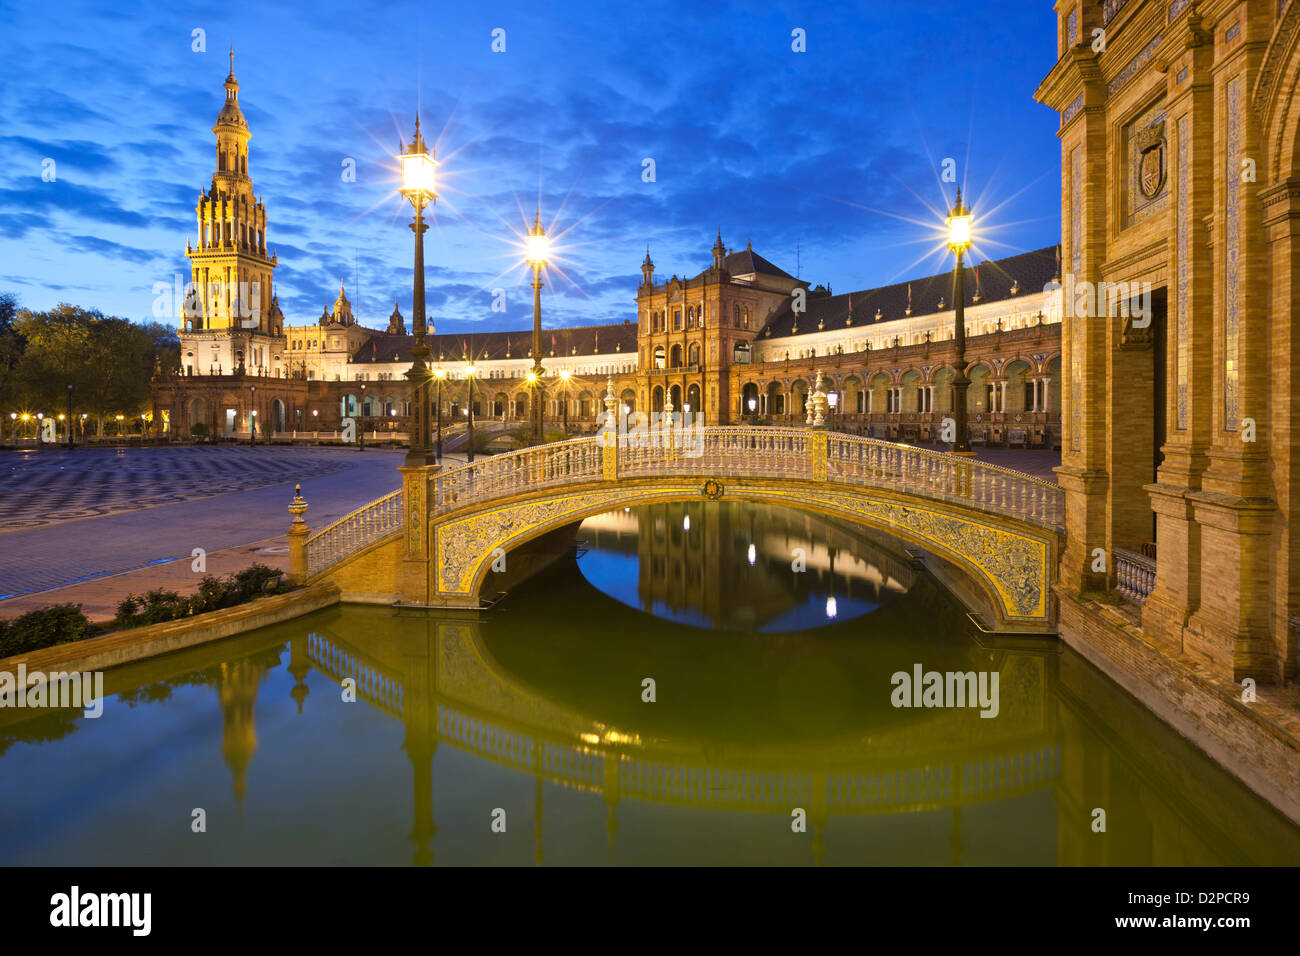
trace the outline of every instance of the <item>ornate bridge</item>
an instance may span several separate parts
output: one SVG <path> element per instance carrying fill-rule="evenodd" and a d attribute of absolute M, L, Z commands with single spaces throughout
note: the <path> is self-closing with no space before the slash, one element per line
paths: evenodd
<path fill-rule="evenodd" d="M 301 580 L 336 580 L 346 600 L 444 607 L 476 607 L 491 575 L 503 567 L 502 557 L 524 543 L 595 514 L 644 504 L 705 498 L 767 502 L 827 514 L 877 528 L 931 552 L 962 569 L 983 592 L 998 623 L 1031 626 L 1050 624 L 1053 612 L 1050 590 L 1063 529 L 1063 497 L 1057 485 L 976 459 L 817 429 L 754 427 L 669 427 L 640 433 L 600 435 L 525 449 L 453 469 L 403 468 L 403 488 L 308 536 L 305 525 L 291 527 L 295 576 Z"/>

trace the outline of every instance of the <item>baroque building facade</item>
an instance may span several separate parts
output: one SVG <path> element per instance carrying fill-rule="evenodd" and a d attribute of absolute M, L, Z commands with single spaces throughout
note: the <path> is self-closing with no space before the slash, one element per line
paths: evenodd
<path fill-rule="evenodd" d="M 948 410 L 953 313 L 951 272 L 843 295 L 792 276 L 747 246 L 739 252 L 726 248 L 718 234 L 706 269 L 689 277 L 657 277 L 648 251 L 636 295 L 636 318 L 605 325 L 543 330 L 546 418 L 580 432 L 596 428 L 609 380 L 630 423 L 642 412 L 682 412 L 716 424 L 756 421 L 777 425 L 804 424 L 804 404 L 820 373 L 834 398 L 836 427 L 886 438 L 933 441 Z M 412 338 L 396 302 L 383 330 L 366 327 L 355 315 L 344 287 L 316 320 L 286 321 L 272 285 L 278 258 L 267 242 L 268 213 L 249 176 L 249 130 L 239 105 L 233 59 L 216 125 L 216 169 L 196 208 L 199 241 L 187 244 L 192 283 L 180 321 L 181 367 L 160 372 L 154 385 L 155 428 L 160 436 L 273 434 L 332 433 L 350 416 L 368 427 L 401 434 L 407 425 Z M 975 442 L 1058 445 L 1060 441 L 1059 295 L 1049 290 L 1058 269 L 1056 250 L 1048 248 L 968 269 L 966 315 Z M 534 396 L 525 376 L 533 364 L 531 330 L 437 335 L 430 323 L 433 361 L 445 374 L 440 397 L 444 422 L 462 421 L 472 405 L 476 417 L 526 422 Z"/>
<path fill-rule="evenodd" d="M 1066 296 L 1063 323 L 1065 436 L 1059 479 L 1066 491 L 1068 537 L 1061 568 L 1062 625 L 1087 630 L 1086 598 L 1118 584 L 1141 603 L 1140 627 L 1149 640 L 1203 662 L 1214 674 L 1273 682 L 1297 673 L 1296 614 L 1300 604 L 1300 543 L 1290 522 L 1300 493 L 1300 416 L 1296 415 L 1297 301 L 1300 291 L 1300 7 L 1294 0 L 1108 0 L 1104 3 L 1058 0 L 1058 59 L 1035 96 L 1060 114 L 1064 283 L 1087 292 L 1103 282 L 1122 291 L 1087 308 L 1087 296 Z M 1150 290 L 1154 317 L 1143 327 L 1124 306 L 1135 289 Z"/>

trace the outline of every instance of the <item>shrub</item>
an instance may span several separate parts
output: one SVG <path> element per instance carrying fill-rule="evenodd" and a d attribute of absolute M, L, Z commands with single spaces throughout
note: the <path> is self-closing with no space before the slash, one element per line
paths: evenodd
<path fill-rule="evenodd" d="M 0 657 L 7 657 L 93 636 L 97 629 L 81 612 L 80 605 L 61 604 L 35 610 L 8 622 L 0 622 Z"/>
<path fill-rule="evenodd" d="M 283 581 L 282 572 L 261 564 L 254 564 L 223 579 L 208 575 L 200 581 L 197 592 L 188 598 L 181 597 L 176 592 L 158 589 L 140 596 L 130 595 L 120 603 L 113 625 L 119 628 L 129 628 L 178 619 L 183 617 L 238 605 L 262 596 L 287 591 L 288 587 Z"/>

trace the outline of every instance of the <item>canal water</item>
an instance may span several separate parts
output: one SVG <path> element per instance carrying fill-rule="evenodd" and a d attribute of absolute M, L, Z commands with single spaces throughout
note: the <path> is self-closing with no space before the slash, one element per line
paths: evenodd
<path fill-rule="evenodd" d="M 482 615 L 431 615 L 370 607 L 336 608 L 226 641 L 107 672 L 103 714 L 0 709 L 0 864 L 999 864 L 1078 865 L 1281 864 L 1300 860 L 1300 833 L 1073 652 L 1054 640 L 989 638 L 973 627 L 960 606 L 889 537 L 791 509 L 705 501 L 622 510 L 583 522 L 573 552 Z"/>

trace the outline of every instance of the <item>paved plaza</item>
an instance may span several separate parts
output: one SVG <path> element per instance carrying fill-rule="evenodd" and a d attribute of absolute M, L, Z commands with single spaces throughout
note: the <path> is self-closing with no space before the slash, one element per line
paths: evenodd
<path fill-rule="evenodd" d="M 401 450 L 214 446 L 205 447 L 49 450 L 0 454 L 5 480 L 0 529 L 0 616 L 8 617 L 46 604 L 95 598 L 88 604 L 113 604 L 128 592 L 145 590 L 163 583 L 180 591 L 203 576 L 190 571 L 192 549 L 203 548 L 209 557 L 208 573 L 224 573 L 257 561 L 287 564 L 287 548 L 281 540 L 291 518 L 286 510 L 298 481 L 311 508 L 306 519 L 316 529 L 397 488 Z M 129 583 L 103 580 L 127 572 L 136 572 Z"/>

